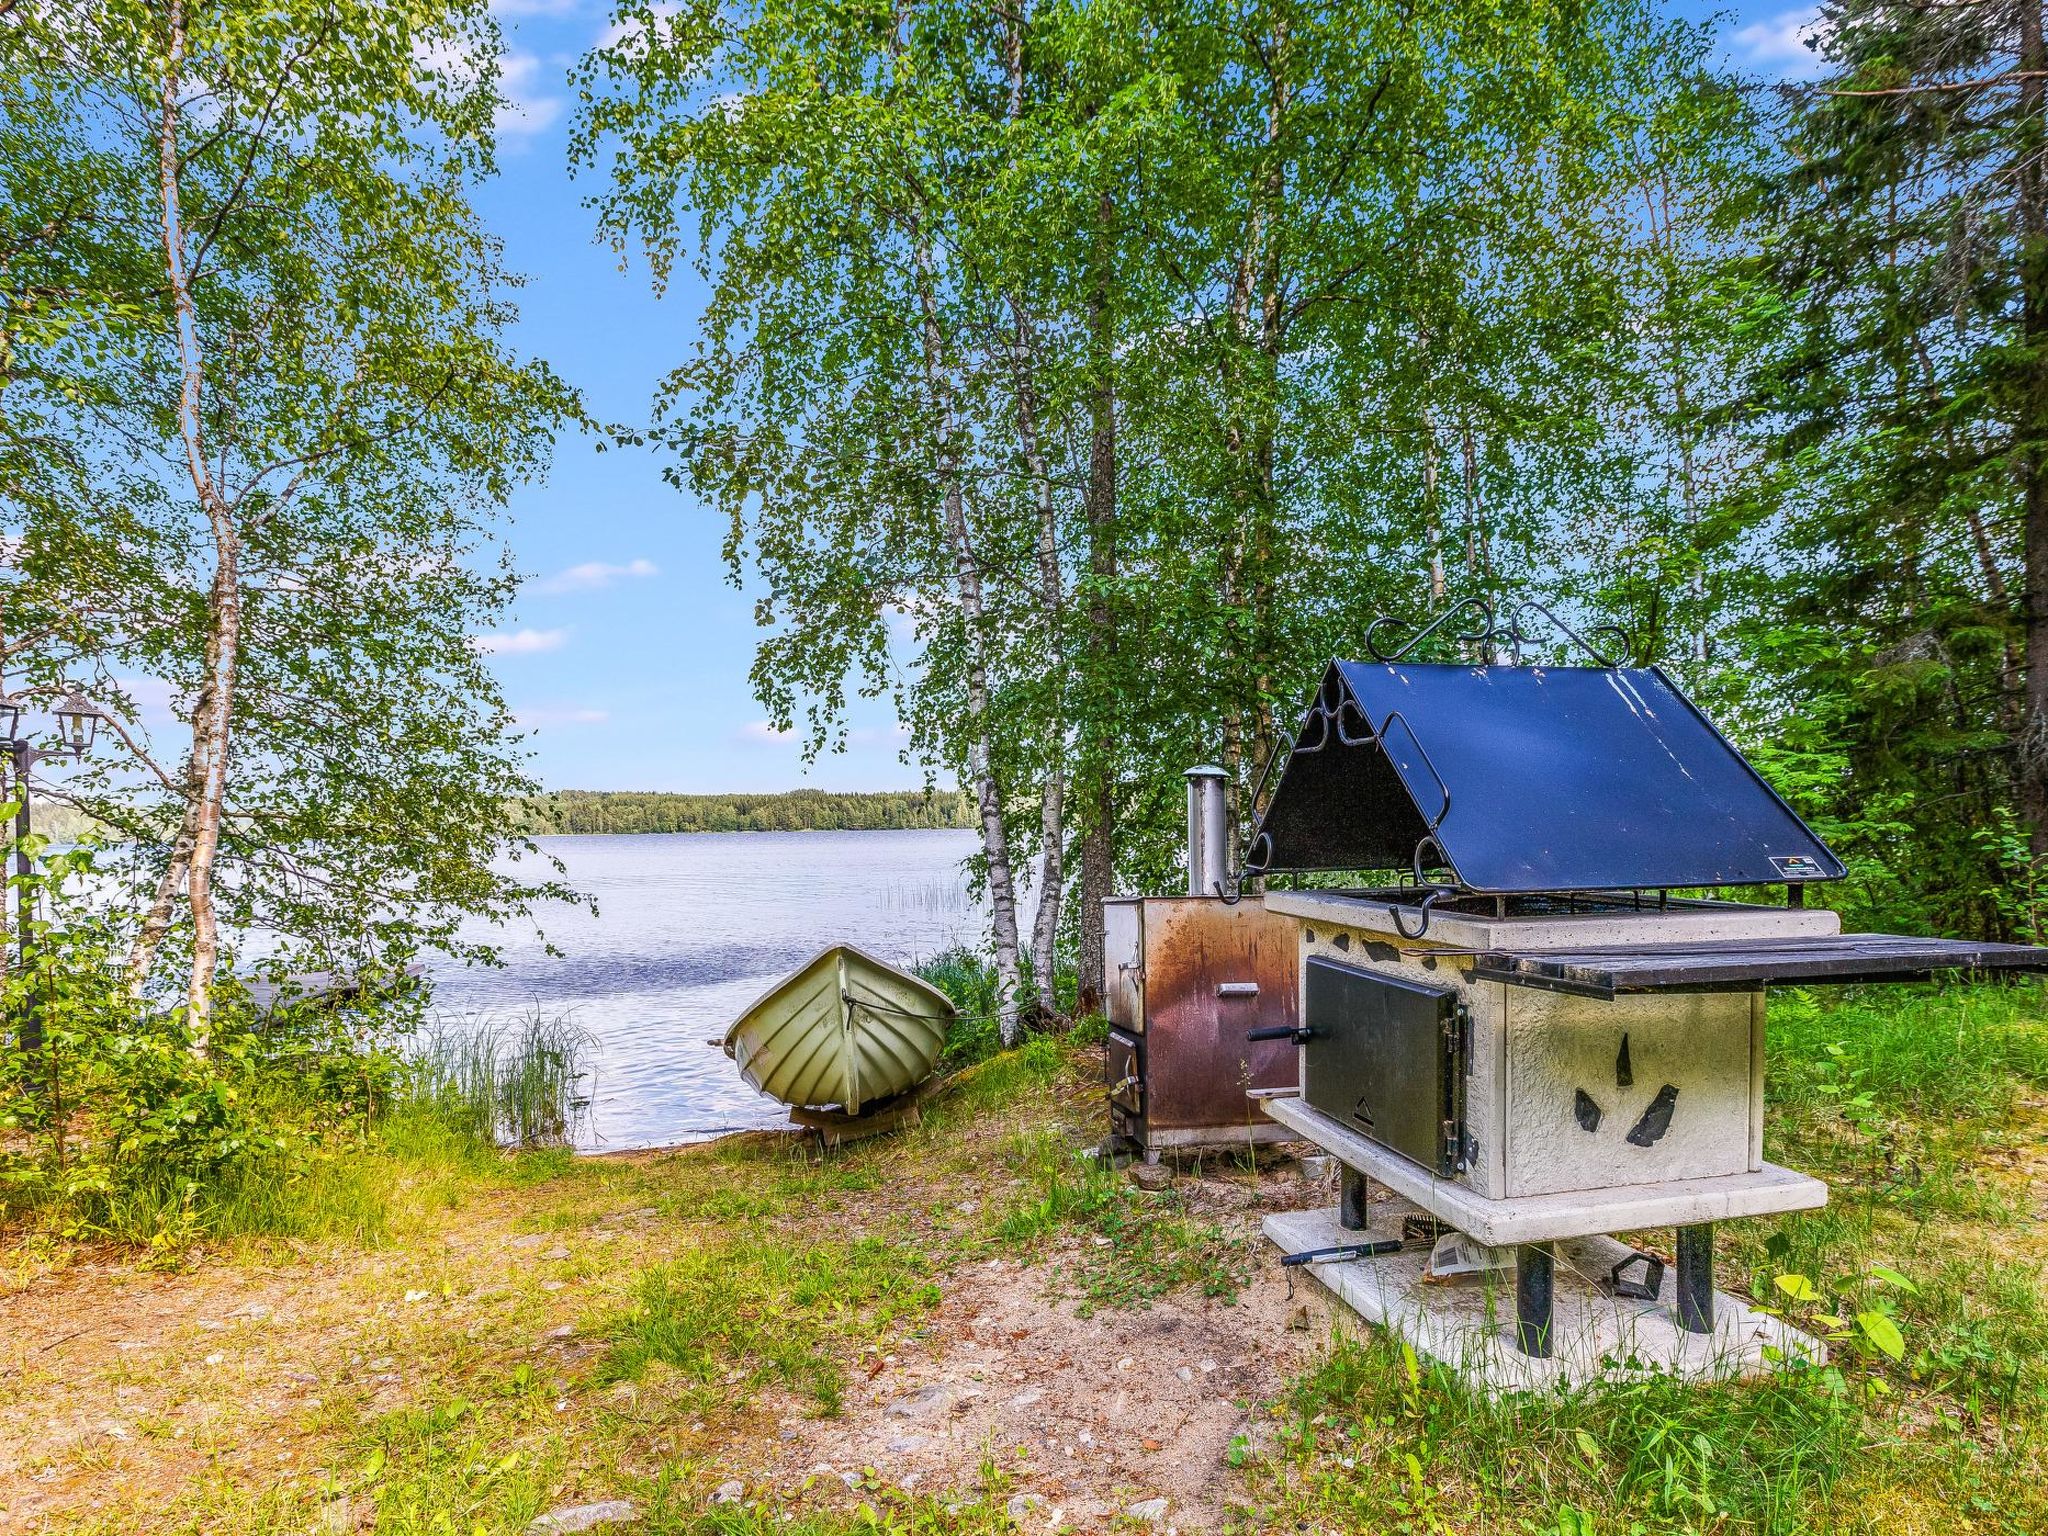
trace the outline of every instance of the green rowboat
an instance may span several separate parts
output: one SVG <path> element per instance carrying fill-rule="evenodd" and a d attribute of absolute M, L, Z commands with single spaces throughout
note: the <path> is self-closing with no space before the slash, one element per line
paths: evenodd
<path fill-rule="evenodd" d="M 723 1047 L 749 1085 L 793 1107 L 808 1108 L 835 1106 L 852 1116 L 865 1105 L 901 1094 L 931 1075 L 955 1011 L 946 995 L 921 979 L 846 944 L 826 949 L 783 980 L 740 1015 L 724 1036 Z"/>

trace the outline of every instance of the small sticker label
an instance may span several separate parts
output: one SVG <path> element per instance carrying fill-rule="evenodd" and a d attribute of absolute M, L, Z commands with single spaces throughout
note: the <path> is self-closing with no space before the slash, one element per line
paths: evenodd
<path fill-rule="evenodd" d="M 1789 880 L 1821 879 L 1825 877 L 1821 864 L 1808 855 L 1774 856 L 1771 861 L 1779 874 Z"/>

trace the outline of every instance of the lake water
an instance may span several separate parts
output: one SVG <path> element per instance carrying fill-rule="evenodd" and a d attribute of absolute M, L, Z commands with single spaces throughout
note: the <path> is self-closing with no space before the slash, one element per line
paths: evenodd
<path fill-rule="evenodd" d="M 593 1113 L 581 1139 L 589 1147 L 613 1149 L 665 1145 L 743 1128 L 787 1124 L 786 1108 L 749 1088 L 716 1044 L 731 1020 L 776 980 L 831 943 L 849 942 L 898 965 L 981 940 L 984 919 L 961 868 L 978 839 L 970 830 L 566 836 L 536 840 L 565 865 L 568 884 L 595 899 L 596 910 L 551 906 L 539 915 L 552 956 L 531 929 L 498 931 L 504 968 L 462 967 L 444 959 L 434 966 L 434 1006 L 446 1024 L 505 1021 L 531 1009 L 569 1016 L 595 1039 Z"/>

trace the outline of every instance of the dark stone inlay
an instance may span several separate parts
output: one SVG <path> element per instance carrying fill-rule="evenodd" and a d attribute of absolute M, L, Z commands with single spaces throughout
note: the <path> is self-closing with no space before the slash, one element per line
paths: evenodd
<path fill-rule="evenodd" d="M 1634 1082 L 1628 1032 L 1623 1032 L 1616 1062 L 1616 1086 L 1624 1088 L 1632 1086 Z"/>
<path fill-rule="evenodd" d="M 1574 1114 L 1578 1124 L 1582 1130 L 1590 1133 L 1597 1130 L 1603 1116 L 1602 1107 L 1581 1087 L 1575 1091 Z"/>
<path fill-rule="evenodd" d="M 1364 947 L 1369 958 L 1382 963 L 1397 963 L 1400 959 L 1400 951 L 1394 946 L 1380 941 L 1367 941 Z"/>
<path fill-rule="evenodd" d="M 1420 963 L 1425 970 L 1433 972 L 1438 968 L 1438 962 L 1434 955 L 1426 954 L 1421 957 Z"/>
<path fill-rule="evenodd" d="M 1316 940 L 1315 930 L 1306 928 L 1303 931 L 1303 942 L 1306 944 L 1313 944 Z"/>
<path fill-rule="evenodd" d="M 1649 1147 L 1664 1136 L 1670 1127 L 1679 1090 L 1668 1083 L 1662 1086 L 1626 1139 L 1629 1143 L 1642 1147 Z"/>
<path fill-rule="evenodd" d="M 1347 952 L 1350 947 L 1350 937 L 1348 933 L 1338 932 L 1332 936 L 1330 943 L 1341 952 Z"/>

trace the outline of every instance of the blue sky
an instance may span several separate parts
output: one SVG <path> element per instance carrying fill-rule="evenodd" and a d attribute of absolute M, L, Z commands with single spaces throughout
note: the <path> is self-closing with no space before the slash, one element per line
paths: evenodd
<path fill-rule="evenodd" d="M 529 729 L 538 774 L 549 788 L 680 790 L 875 789 L 913 786 L 922 772 L 900 760 L 900 737 L 885 702 L 863 701 L 852 720 L 848 749 L 805 768 L 795 742 L 771 734 L 746 680 L 756 636 L 750 595 L 729 585 L 719 551 L 723 530 L 715 516 L 660 480 L 661 461 L 647 451 L 599 451 L 591 440 L 563 440 L 549 481 L 517 494 L 508 538 L 521 570 L 533 576 L 505 630 L 489 642 L 509 700 Z M 705 292 L 687 270 L 657 300 L 643 265 L 598 246 L 584 198 L 597 184 L 570 181 L 565 152 L 570 104 L 565 71 L 606 31 L 609 0 L 494 0 L 509 46 L 504 85 L 519 107 L 502 122 L 501 175 L 479 193 L 480 207 L 504 241 L 509 264 L 527 275 L 515 343 L 579 387 L 597 419 L 644 421 L 657 379 L 689 354 Z M 1720 12 L 1731 62 L 1763 79 L 1806 74 L 1812 61 L 1798 39 L 1817 14 L 1813 8 L 1751 4 Z M 1718 7 L 1685 4 L 1683 14 L 1716 14 Z"/>

